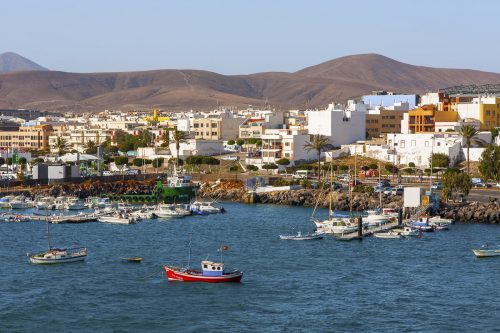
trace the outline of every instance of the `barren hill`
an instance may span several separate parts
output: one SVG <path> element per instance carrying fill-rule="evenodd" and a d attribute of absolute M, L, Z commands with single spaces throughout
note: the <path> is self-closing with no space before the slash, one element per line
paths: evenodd
<path fill-rule="evenodd" d="M 12 52 L 8 52 L 0 54 L 0 73 L 19 71 L 46 71 L 47 69 L 39 65 L 32 61 L 17 54 Z"/>
<path fill-rule="evenodd" d="M 294 73 L 272 72 L 230 76 L 199 70 L 162 70 L 135 72 L 101 73 L 71 73 L 51 71 L 5 73 L 0 75 L 0 107 L 19 108 L 35 108 L 49 110 L 149 109 L 153 107 L 157 107 L 167 110 L 212 109 L 218 105 L 261 105 L 265 103 L 284 108 L 321 107 L 334 100 L 341 101 L 377 90 L 391 90 L 406 93 L 412 93 L 464 84 L 500 83 L 500 74 L 463 69 L 450 69 L 432 68 L 405 64 L 380 55 L 368 54 L 343 57 L 301 70 Z"/>

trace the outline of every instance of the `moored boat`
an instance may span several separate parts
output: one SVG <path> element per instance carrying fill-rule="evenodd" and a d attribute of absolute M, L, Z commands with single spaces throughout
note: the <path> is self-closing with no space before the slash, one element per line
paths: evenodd
<path fill-rule="evenodd" d="M 224 263 L 205 260 L 201 262 L 202 269 L 201 271 L 188 268 L 181 268 L 164 265 L 164 269 L 166 273 L 168 280 L 188 282 L 202 282 L 213 283 L 236 282 L 240 282 L 243 276 L 243 272 L 236 270 L 227 273 L 224 269 Z"/>
<path fill-rule="evenodd" d="M 213 202 L 194 201 L 189 207 L 192 213 L 196 215 L 204 215 L 221 213 L 225 212 L 224 208 L 215 206 Z"/>
<path fill-rule="evenodd" d="M 187 209 L 182 206 L 183 205 L 167 204 L 159 204 L 156 208 L 156 209 L 152 211 L 158 218 L 180 217 L 188 216 L 186 215 L 191 215 L 191 212 Z"/>
<path fill-rule="evenodd" d="M 377 238 L 390 239 L 399 239 L 403 238 L 403 235 L 401 233 L 392 231 L 388 231 L 390 232 L 382 232 L 374 233 L 373 236 Z"/>
<path fill-rule="evenodd" d="M 299 231 L 296 235 L 280 235 L 279 238 L 283 240 L 311 240 L 320 239 L 324 238 L 325 233 L 319 233 L 303 234 Z"/>
<path fill-rule="evenodd" d="M 131 216 L 127 214 L 121 213 L 116 213 L 112 215 L 107 215 L 101 216 L 97 219 L 99 222 L 117 224 L 131 224 L 136 222 L 136 219 Z"/>
<path fill-rule="evenodd" d="M 79 261 L 83 261 L 87 255 L 87 249 L 83 247 L 77 248 L 65 248 L 61 249 L 55 248 L 50 248 L 49 250 L 35 254 L 29 255 L 29 259 L 31 263 L 38 264 L 53 264 L 71 262 Z"/>

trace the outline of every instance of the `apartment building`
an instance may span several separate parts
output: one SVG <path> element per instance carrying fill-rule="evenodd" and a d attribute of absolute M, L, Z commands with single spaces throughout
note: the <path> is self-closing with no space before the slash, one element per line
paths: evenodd
<path fill-rule="evenodd" d="M 373 109 L 369 109 L 366 114 L 366 133 L 368 138 L 378 137 L 381 135 L 391 133 L 401 133 L 401 121 L 403 120 L 404 116 L 409 110 L 409 104 L 406 102 L 396 102 L 394 105 L 386 107 L 377 107 Z"/>
<path fill-rule="evenodd" d="M 455 101 L 453 107 L 456 111 L 461 119 L 475 119 L 480 121 L 480 130 L 487 131 L 495 128 L 496 127 L 500 127 L 500 97 L 494 96 L 480 96 L 469 99 L 471 100 L 466 102 L 460 101 Z"/>
<path fill-rule="evenodd" d="M 288 158 L 293 164 L 300 160 L 304 160 L 304 161 L 316 158 L 316 151 L 306 151 L 304 148 L 305 143 L 310 140 L 310 136 L 305 129 L 301 129 L 300 127 L 293 127 L 289 129 L 267 129 L 262 136 L 262 145 L 261 156 L 262 164 L 275 163 L 282 158 Z"/>
<path fill-rule="evenodd" d="M 459 118 L 458 113 L 452 110 L 444 111 L 440 111 L 436 104 L 429 104 L 420 106 L 413 110 L 408 111 L 408 114 L 403 115 L 403 119 L 401 122 L 401 133 L 430 133 L 436 131 L 436 123 L 449 122 L 457 122 Z"/>
<path fill-rule="evenodd" d="M 245 139 L 256 138 L 260 139 L 264 133 L 266 129 L 275 129 L 284 127 L 285 118 L 283 112 L 275 112 L 267 110 L 263 111 L 254 111 L 248 114 L 248 118 L 245 119 L 239 127 L 239 131 L 238 138 Z"/>
<path fill-rule="evenodd" d="M 335 146 L 339 146 L 344 144 L 348 144 L 360 140 L 364 140 L 366 135 L 366 112 L 357 110 L 355 111 L 339 109 L 333 104 L 331 104 L 324 110 L 311 110 L 307 111 L 308 123 L 308 134 L 318 134 L 326 136 L 330 138 L 330 143 Z"/>
<path fill-rule="evenodd" d="M 49 137 L 49 144 L 51 152 L 56 152 L 57 150 L 56 145 L 58 137 L 64 139 L 67 143 L 70 150 L 74 150 L 80 152 L 84 152 L 87 144 L 91 141 L 98 145 L 111 138 L 112 136 L 112 131 L 100 128 L 99 126 L 93 126 L 81 124 L 74 124 L 72 125 L 68 125 L 62 126 L 52 133 Z"/>
<path fill-rule="evenodd" d="M 5 149 L 14 148 L 22 150 L 49 150 L 49 136 L 53 133 L 53 129 L 51 125 L 37 125 L 35 126 L 20 126 L 18 130 L 0 131 L 0 149 Z"/>

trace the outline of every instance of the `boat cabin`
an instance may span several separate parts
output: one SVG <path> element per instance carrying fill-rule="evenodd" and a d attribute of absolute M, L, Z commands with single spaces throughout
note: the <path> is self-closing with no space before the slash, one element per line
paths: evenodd
<path fill-rule="evenodd" d="M 224 264 L 219 262 L 214 262 L 205 260 L 201 262 L 202 270 L 204 276 L 222 276 L 224 272 Z"/>

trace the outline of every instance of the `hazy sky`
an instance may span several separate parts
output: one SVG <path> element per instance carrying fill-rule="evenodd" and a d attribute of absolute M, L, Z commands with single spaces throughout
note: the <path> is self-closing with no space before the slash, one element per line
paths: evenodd
<path fill-rule="evenodd" d="M 124 71 L 173 68 L 180 69 L 203 69 L 226 74 L 242 74 L 266 71 L 295 71 L 305 67 L 346 55 L 365 53 L 379 53 L 406 63 L 438 67 L 468 68 L 500 72 L 499 38 L 500 26 L 500 1 L 388 0 L 359 1 L 307 0 L 226 0 L 182 0 L 176 1 L 142 0 L 73 0 L 5 0 L 0 7 L 0 52 L 13 51 L 53 70 L 76 72 Z"/>

